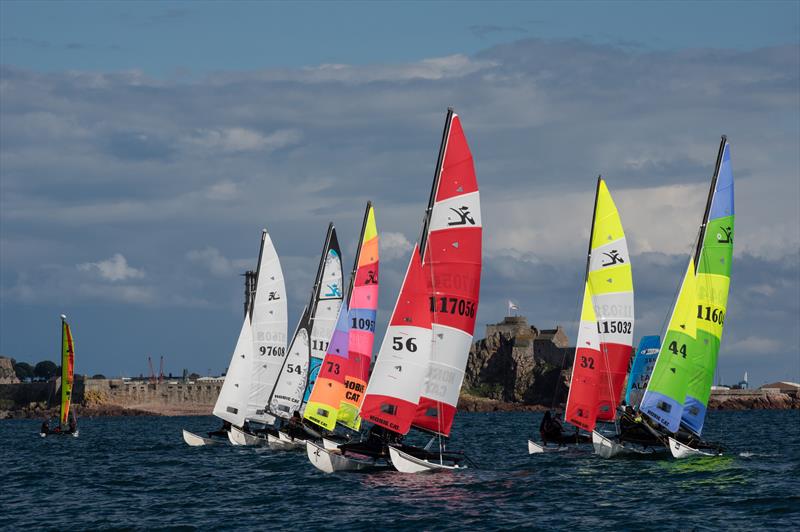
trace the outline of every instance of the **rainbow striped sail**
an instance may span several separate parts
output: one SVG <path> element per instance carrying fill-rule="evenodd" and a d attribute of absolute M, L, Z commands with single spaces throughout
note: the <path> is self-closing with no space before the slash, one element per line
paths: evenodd
<path fill-rule="evenodd" d="M 316 381 L 311 392 L 304 413 L 304 418 L 327 430 L 333 430 L 337 422 L 354 430 L 359 430 L 361 419 L 358 414 L 366 389 L 371 361 L 378 299 L 378 236 L 373 205 L 368 201 L 354 267 L 351 277 L 347 301 L 342 304 L 335 328 Z"/>

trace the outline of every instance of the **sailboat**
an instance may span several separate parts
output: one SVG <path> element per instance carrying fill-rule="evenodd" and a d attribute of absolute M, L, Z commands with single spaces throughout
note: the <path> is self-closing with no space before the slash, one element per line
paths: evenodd
<path fill-rule="evenodd" d="M 565 408 L 565 420 L 576 428 L 573 435 L 543 435 L 555 445 L 550 446 L 546 440 L 540 444 L 532 440 L 528 441 L 529 454 L 565 450 L 567 444 L 588 443 L 591 439 L 577 431 L 593 432 L 598 422 L 614 422 L 617 408 L 621 401 L 623 388 L 633 348 L 634 300 L 631 264 L 625 235 L 619 214 L 604 179 L 598 177 L 585 273 L 582 309 L 568 396 Z"/>
<path fill-rule="evenodd" d="M 304 425 L 306 429 L 322 436 L 322 443 L 333 450 L 349 438 L 333 433 L 338 426 L 350 432 L 357 432 L 362 424 L 358 413 L 363 399 L 371 365 L 379 290 L 379 264 L 378 235 L 373 204 L 368 202 L 365 210 L 358 247 L 347 293 L 347 299 L 341 306 L 334 331 L 325 343 L 326 351 L 317 376 L 308 393 L 308 403 L 304 412 Z"/>
<path fill-rule="evenodd" d="M 268 232 L 264 229 L 261 236 L 255 291 L 252 304 L 246 311 L 223 385 L 213 410 L 214 415 L 230 426 L 226 436 L 233 445 L 267 445 L 266 430 L 256 432 L 249 428 L 251 423 L 266 426 L 274 422 L 275 418 L 265 410 L 269 394 L 276 381 L 286 353 L 287 314 L 286 293 L 282 270 L 278 256 Z M 189 446 L 199 446 L 218 443 L 218 439 L 200 436 L 184 430 L 182 435 Z"/>
<path fill-rule="evenodd" d="M 61 384 L 60 405 L 59 426 L 54 429 L 50 429 L 48 420 L 44 421 L 40 430 L 40 436 L 45 437 L 51 435 L 70 435 L 74 437 L 79 437 L 79 431 L 75 414 L 71 407 L 72 392 L 74 383 L 74 343 L 70 327 L 66 320 L 66 315 L 61 314 L 62 335 L 61 350 Z"/>
<path fill-rule="evenodd" d="M 482 232 L 479 193 L 471 154 L 458 116 L 448 108 L 433 184 L 419 240 L 413 251 L 360 411 L 361 417 L 373 425 L 364 441 L 340 445 L 336 451 L 309 445 L 308 456 L 315 466 L 326 472 L 390 466 L 402 472 L 416 472 L 465 467 L 468 460 L 463 454 L 445 450 L 445 440 L 450 434 L 472 339 L 479 298 Z M 434 436 L 426 449 L 402 444 L 402 439 L 413 428 Z"/>
<path fill-rule="evenodd" d="M 343 300 L 341 252 L 335 228 L 331 222 L 328 228 L 310 298 L 291 341 L 283 366 L 268 401 L 268 410 L 284 423 L 288 420 L 290 425 L 281 427 L 276 434 L 267 434 L 268 445 L 274 449 L 305 448 L 305 440 L 309 434 L 300 425 L 300 416 L 304 410 L 309 396 L 307 392 L 316 379 Z"/>
<path fill-rule="evenodd" d="M 695 251 L 689 262 L 657 360 L 639 408 L 649 425 L 656 429 L 675 458 L 703 455 L 710 456 L 721 454 L 722 449 L 720 445 L 704 441 L 701 436 L 718 357 L 727 306 L 733 250 L 734 210 L 734 186 L 729 144 L 726 137 L 722 136 L 704 213 L 697 240 Z"/>

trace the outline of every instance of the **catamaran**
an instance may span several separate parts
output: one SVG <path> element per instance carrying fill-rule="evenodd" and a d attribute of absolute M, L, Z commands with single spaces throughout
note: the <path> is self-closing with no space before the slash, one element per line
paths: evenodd
<path fill-rule="evenodd" d="M 586 265 L 582 308 L 568 396 L 565 409 L 565 420 L 576 428 L 573 434 L 562 434 L 560 423 L 542 424 L 542 443 L 528 440 L 528 449 L 531 454 L 566 450 L 566 445 L 591 442 L 590 437 L 578 431 L 593 432 L 598 421 L 613 422 L 622 397 L 623 388 L 632 352 L 634 320 L 634 298 L 631 266 L 627 243 L 619 214 L 604 179 L 598 177 Z"/>
<path fill-rule="evenodd" d="M 213 410 L 214 415 L 231 425 L 227 435 L 230 442 L 236 445 L 267 445 L 266 428 L 259 431 L 251 429 L 251 424 L 266 427 L 275 422 L 275 417 L 266 411 L 267 399 L 276 381 L 286 355 L 287 311 L 285 284 L 279 259 L 268 232 L 265 228 L 262 232 L 257 271 L 255 294 L 252 305 L 246 311 L 240 332 L 223 385 Z M 199 446 L 218 443 L 219 439 L 200 436 L 184 430 L 183 437 L 189 446 Z"/>
<path fill-rule="evenodd" d="M 703 440 L 701 436 L 713 379 L 716 368 L 727 307 L 733 250 L 734 214 L 734 186 L 729 143 L 724 135 L 721 140 L 704 213 L 697 240 L 695 251 L 689 262 L 657 360 L 639 408 L 648 426 L 654 428 L 675 458 L 703 455 L 710 456 L 721 454 L 723 450 L 720 445 Z"/>
<path fill-rule="evenodd" d="M 267 434 L 268 445 L 274 449 L 284 449 L 305 448 L 305 441 L 308 436 L 319 437 L 319 434 L 306 431 L 300 422 L 300 416 L 305 408 L 309 396 L 307 392 L 316 379 L 343 300 L 341 251 L 335 229 L 331 222 L 328 228 L 318 268 L 308 304 L 305 308 L 291 342 L 280 373 L 268 401 L 268 411 L 281 420 L 282 426 L 277 432 Z"/>
<path fill-rule="evenodd" d="M 360 416 L 373 425 L 364 441 L 341 445 L 335 450 L 309 444 L 307 449 L 309 458 L 316 467 L 327 472 L 391 466 L 402 472 L 417 472 L 466 467 L 468 460 L 464 454 L 445 450 L 445 442 L 450 434 L 472 339 L 479 298 L 482 232 L 479 195 L 472 157 L 458 115 L 448 109 L 433 183 L 419 241 L 414 249 L 360 409 Z M 412 427 L 434 436 L 425 448 L 402 444 L 402 440 Z"/>
<path fill-rule="evenodd" d="M 66 320 L 66 315 L 61 314 L 62 335 L 61 350 L 61 384 L 60 405 L 59 426 L 51 430 L 48 419 L 44 421 L 40 430 L 40 436 L 45 437 L 51 435 L 70 435 L 74 437 L 79 437 L 79 430 L 77 426 L 77 420 L 74 411 L 71 407 L 72 392 L 74 383 L 74 343 L 70 327 Z"/>
<path fill-rule="evenodd" d="M 378 235 L 373 205 L 368 201 L 365 212 L 357 251 L 347 293 L 347 299 L 341 306 L 334 331 L 325 343 L 326 351 L 315 380 L 309 387 L 303 423 L 306 430 L 322 437 L 322 445 L 335 449 L 339 444 L 349 440 L 352 433 L 357 433 L 361 425 L 361 419 L 358 414 L 363 399 L 371 365 L 379 290 L 379 264 Z M 337 426 L 350 434 L 336 434 Z M 309 442 L 313 447 L 321 442 Z"/>

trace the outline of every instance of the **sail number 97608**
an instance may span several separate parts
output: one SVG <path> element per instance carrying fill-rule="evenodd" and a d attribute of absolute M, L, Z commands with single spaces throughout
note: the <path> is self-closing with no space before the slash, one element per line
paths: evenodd
<path fill-rule="evenodd" d="M 283 356 L 285 353 L 285 347 L 269 346 L 260 346 L 259 351 L 261 355 L 274 356 Z"/>

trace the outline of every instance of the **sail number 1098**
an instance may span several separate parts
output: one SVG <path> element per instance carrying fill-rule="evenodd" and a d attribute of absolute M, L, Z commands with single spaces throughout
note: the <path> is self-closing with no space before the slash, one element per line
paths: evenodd
<path fill-rule="evenodd" d="M 466 301 L 466 300 L 453 297 L 447 298 L 449 297 L 430 297 L 430 308 L 431 312 L 447 313 L 461 315 L 459 316 L 475 317 L 475 302 Z"/>

